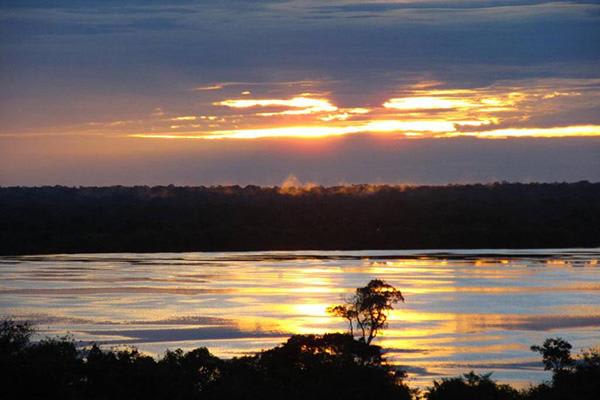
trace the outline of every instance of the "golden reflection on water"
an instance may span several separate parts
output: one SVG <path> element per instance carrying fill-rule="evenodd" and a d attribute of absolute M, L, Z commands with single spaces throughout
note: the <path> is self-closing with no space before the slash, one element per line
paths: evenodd
<path fill-rule="evenodd" d="M 407 367 L 415 385 L 428 384 L 434 378 L 466 372 L 471 369 L 482 372 L 494 371 L 497 379 L 513 383 L 544 379 L 545 375 L 528 347 L 550 336 L 563 336 L 580 348 L 600 343 L 600 271 L 598 267 L 599 251 L 544 251 L 526 250 L 521 252 L 478 255 L 468 251 L 426 255 L 407 252 L 342 252 L 127 254 L 0 258 L 0 313 L 37 321 L 43 333 L 59 334 L 68 331 L 80 340 L 101 342 L 107 345 L 133 344 L 148 352 L 161 353 L 167 348 L 206 346 L 217 355 L 228 357 L 275 346 L 291 334 L 321 333 L 346 330 L 345 321 L 327 316 L 326 307 L 339 303 L 356 288 L 376 277 L 387 281 L 402 291 L 407 300 L 390 313 L 389 328 L 376 340 L 386 351 L 389 362 Z"/>

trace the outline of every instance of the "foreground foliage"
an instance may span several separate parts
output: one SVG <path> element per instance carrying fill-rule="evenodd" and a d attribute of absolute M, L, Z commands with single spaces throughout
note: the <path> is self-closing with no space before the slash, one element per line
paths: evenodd
<path fill-rule="evenodd" d="M 409 400 L 418 395 L 403 383 L 404 374 L 385 363 L 379 346 L 370 345 L 347 334 L 303 335 L 292 336 L 287 342 L 272 349 L 248 356 L 226 360 L 215 357 L 205 347 L 186 352 L 181 350 L 167 351 L 162 358 L 157 360 L 132 348 L 116 350 L 103 350 L 96 346 L 86 349 L 79 349 L 71 338 L 46 339 L 39 342 L 31 342 L 32 328 L 28 325 L 4 320 L 0 325 L 0 361 L 2 396 L 7 398 L 22 399 L 263 399 L 383 399 Z M 569 354 L 560 353 L 560 357 L 573 361 L 553 370 L 553 380 L 520 392 L 507 385 L 499 385 L 487 375 L 477 375 L 472 372 L 464 376 L 436 381 L 423 395 L 426 400 L 484 400 L 595 399 L 600 390 L 600 352 L 590 351 L 573 360 Z M 540 346 L 544 358 L 556 356 L 553 346 L 563 339 L 552 339 L 546 347 Z"/>
<path fill-rule="evenodd" d="M 508 385 L 499 385 L 490 378 L 491 374 L 477 375 L 473 371 L 461 377 L 443 379 L 441 382 L 435 381 L 433 387 L 429 389 L 426 395 L 426 400 L 462 399 L 460 400 L 516 400 L 522 398 L 520 393 L 516 390 Z"/>
<path fill-rule="evenodd" d="M 552 381 L 530 389 L 526 398 L 533 400 L 551 400 L 574 399 L 588 400 L 597 399 L 600 394 L 600 349 L 592 349 L 585 351 L 577 358 L 572 358 L 570 351 L 572 345 L 560 338 L 549 338 L 540 346 L 532 346 L 532 350 L 542 353 L 545 369 L 553 371 Z"/>
<path fill-rule="evenodd" d="M 384 399 L 411 399 L 410 391 L 402 382 L 403 375 L 384 363 L 379 347 L 360 342 L 345 334 L 307 335 L 292 336 L 285 344 L 251 356 L 222 360 L 210 354 L 206 348 L 199 348 L 186 353 L 181 350 L 168 351 L 158 360 L 140 353 L 136 349 L 102 350 L 95 345 L 86 350 L 78 350 L 74 341 L 68 338 L 49 339 L 36 343 L 29 342 L 32 330 L 27 326 L 5 320 L 0 337 L 0 368 L 4 371 L 2 389 L 16 398 L 39 399 L 287 399 L 330 399 L 334 398 L 357 399 L 373 398 Z"/>

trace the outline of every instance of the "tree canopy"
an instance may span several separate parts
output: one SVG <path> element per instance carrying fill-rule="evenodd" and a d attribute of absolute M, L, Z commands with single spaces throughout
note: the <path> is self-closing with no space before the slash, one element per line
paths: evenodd
<path fill-rule="evenodd" d="M 292 192 L 278 188 L 250 186 L 190 187 L 163 186 L 151 187 L 22 187 L 0 188 L 0 254 L 40 254 L 47 253 L 278 250 L 312 250 L 395 249 L 600 247 L 600 183 L 581 182 L 569 184 L 510 184 L 427 186 L 354 185 L 350 186 L 302 188 Z"/>
<path fill-rule="evenodd" d="M 539 352 L 542 356 L 545 370 L 550 370 L 556 374 L 561 372 L 567 368 L 573 365 L 574 361 L 571 356 L 571 352 L 570 351 L 572 347 L 570 343 L 561 338 L 547 338 L 542 345 L 535 345 L 531 346 L 531 351 Z"/>
<path fill-rule="evenodd" d="M 346 304 L 329 307 L 327 310 L 330 314 L 341 317 L 347 320 L 349 325 L 349 333 L 353 336 L 358 335 L 359 339 L 365 343 L 370 344 L 380 331 L 387 327 L 387 320 L 389 311 L 393 309 L 393 305 L 400 301 L 404 302 L 404 298 L 399 290 L 379 279 L 373 279 L 365 287 L 357 288 L 355 294 L 346 300 Z"/>
<path fill-rule="evenodd" d="M 600 352 L 592 348 L 574 359 L 570 367 L 554 372 L 552 380 L 520 391 L 492 380 L 490 374 L 476 374 L 472 372 L 460 377 L 435 380 L 432 386 L 422 392 L 408 388 L 403 371 L 385 362 L 380 347 L 355 339 L 350 334 L 294 335 L 278 347 L 231 359 L 220 359 L 203 347 L 186 352 L 180 349 L 170 350 L 156 359 L 133 348 L 103 349 L 97 346 L 81 347 L 69 337 L 47 338 L 37 342 L 31 341 L 31 326 L 7 320 L 0 324 L 0 381 L 3 398 L 51 400 L 121 400 L 198 400 L 227 399 L 238 400 L 303 399 L 328 400 L 335 399 L 414 400 L 418 399 L 442 400 L 596 400 L 600 389 Z"/>

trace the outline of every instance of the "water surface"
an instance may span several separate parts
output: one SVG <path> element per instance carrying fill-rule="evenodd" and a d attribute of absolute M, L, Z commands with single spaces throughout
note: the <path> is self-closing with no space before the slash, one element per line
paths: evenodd
<path fill-rule="evenodd" d="M 144 351 L 160 355 L 166 348 L 207 346 L 216 355 L 229 357 L 276 346 L 292 333 L 319 333 L 345 330 L 345 323 L 324 313 L 327 306 L 340 303 L 342 298 L 374 278 L 384 279 L 402 291 L 407 301 L 391 313 L 389 329 L 376 342 L 385 348 L 389 362 L 403 366 L 409 371 L 412 385 L 428 385 L 432 379 L 470 371 L 492 372 L 495 379 L 521 386 L 548 378 L 535 354 L 528 347 L 550 336 L 561 336 L 571 341 L 577 350 L 600 344 L 600 249 L 587 250 L 559 249 L 555 250 L 423 251 L 334 251 L 214 253 L 105 254 L 0 257 L 0 315 L 34 321 L 42 335 L 71 334 L 83 343 L 94 341 L 107 346 L 134 345 Z"/>

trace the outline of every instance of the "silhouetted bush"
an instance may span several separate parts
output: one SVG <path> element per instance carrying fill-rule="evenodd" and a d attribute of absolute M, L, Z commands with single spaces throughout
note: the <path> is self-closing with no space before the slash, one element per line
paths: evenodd
<path fill-rule="evenodd" d="M 545 383 L 531 388 L 526 394 L 527 400 L 573 400 L 577 399 L 586 400 L 597 399 L 600 394 L 600 350 L 592 349 L 585 351 L 576 359 L 572 359 L 570 353 L 571 345 L 560 338 L 550 338 L 545 341 L 543 346 L 533 346 L 533 350 L 541 352 L 547 368 L 553 371 L 552 382 Z"/>
<path fill-rule="evenodd" d="M 7 321 L 0 326 L 1 362 L 3 374 L 3 390 L 14 398 L 29 399 L 249 399 L 330 399 L 335 398 L 358 399 L 373 398 L 402 400 L 411 398 L 410 391 L 400 380 L 405 376 L 384 363 L 379 347 L 355 340 L 347 334 L 305 335 L 292 336 L 285 344 L 252 356 L 222 360 L 210 354 L 206 348 L 199 348 L 186 353 L 181 350 L 168 351 L 158 361 L 131 348 L 115 350 L 102 350 L 96 346 L 79 351 L 71 338 L 46 339 L 36 343 L 28 341 L 32 332 L 28 326 Z"/>
<path fill-rule="evenodd" d="M 30 324 L 26 322 L 22 323 L 19 323 L 12 320 L 3 320 L 0 324 L 0 355 L 3 361 L 9 360 L 18 355 L 26 348 L 29 343 L 31 336 L 34 332 Z"/>
<path fill-rule="evenodd" d="M 462 400 L 516 400 L 521 398 L 520 393 L 516 390 L 508 385 L 500 385 L 490 379 L 490 374 L 480 375 L 470 372 L 462 377 L 448 378 L 441 381 L 434 381 L 432 386 L 426 394 L 426 399 L 431 400 L 447 400 L 451 399 Z"/>
<path fill-rule="evenodd" d="M 408 400 L 416 394 L 403 381 L 405 375 L 384 362 L 379 347 L 354 339 L 350 334 L 295 335 L 282 345 L 253 355 L 226 360 L 222 360 L 210 354 L 206 348 L 199 348 L 186 353 L 181 350 L 168 351 L 158 360 L 143 354 L 132 348 L 103 350 L 96 346 L 79 350 L 74 341 L 68 337 L 31 342 L 31 328 L 26 324 L 5 321 L 0 324 L 0 394 L 3 399 L 85 399 L 98 400 L 121 399 L 135 400 L 162 399 L 188 400 L 197 399 L 286 399 L 381 399 Z M 496 384 L 488 375 L 467 374 L 462 377 L 444 379 L 435 382 L 424 395 L 427 400 L 547 400 L 596 399 L 600 389 L 600 351 L 592 350 L 585 352 L 567 367 L 554 371 L 553 380 L 520 392 L 507 385 Z"/>
<path fill-rule="evenodd" d="M 209 397 L 239 399 L 257 398 L 276 399 L 411 399 L 410 391 L 400 380 L 405 376 L 383 363 L 380 348 L 354 339 L 350 334 L 327 334 L 322 336 L 312 335 L 294 335 L 285 344 L 249 357 L 236 358 L 230 361 L 221 378 L 208 392 Z"/>

